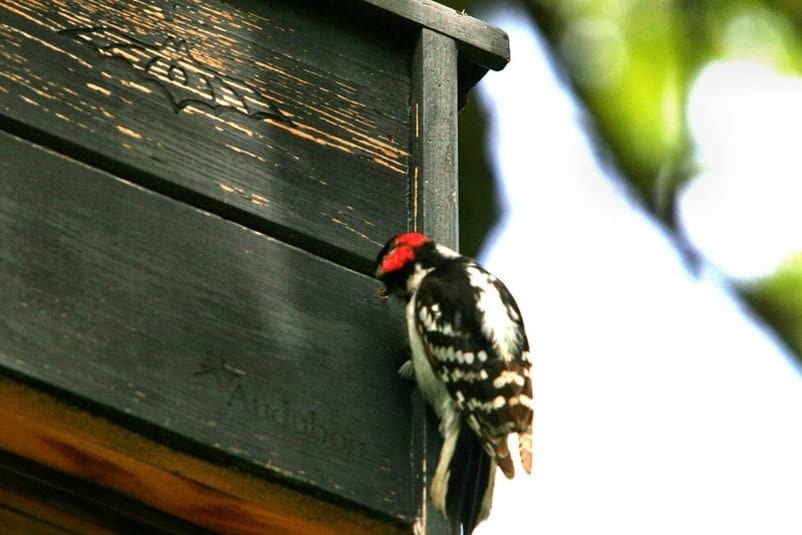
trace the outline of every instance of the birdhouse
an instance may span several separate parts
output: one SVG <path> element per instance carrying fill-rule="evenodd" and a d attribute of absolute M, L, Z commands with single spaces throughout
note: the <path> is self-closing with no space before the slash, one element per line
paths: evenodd
<path fill-rule="evenodd" d="M 496 28 L 427 0 L 269 1 L 167 0 L 7 0 L 0 3 L 0 502 L 0 523 L 30 531 L 55 526 L 78 533 L 92 530 L 209 531 L 233 533 L 410 533 L 416 523 L 432 534 L 443 528 L 434 514 L 426 515 L 426 482 L 439 438 L 414 387 L 397 376 L 397 365 L 404 358 L 405 332 L 399 306 L 380 300 L 371 270 L 376 255 L 388 237 L 416 227 L 453 246 L 457 240 L 457 111 L 468 90 L 490 69 L 501 69 L 509 59 L 507 36 Z"/>

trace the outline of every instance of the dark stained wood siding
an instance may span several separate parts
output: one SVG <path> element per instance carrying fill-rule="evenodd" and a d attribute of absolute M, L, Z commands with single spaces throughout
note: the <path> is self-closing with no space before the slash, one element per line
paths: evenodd
<path fill-rule="evenodd" d="M 133 2 L 0 0 L 0 54 L 4 63 L 0 79 L 0 111 L 9 129 L 80 157 L 87 162 L 183 200 L 190 201 L 364 271 L 379 246 L 407 223 L 406 199 L 410 153 L 410 54 L 404 51 L 413 43 L 408 31 L 385 28 L 368 31 L 360 22 L 331 8 L 316 8 L 290 2 L 254 2 L 236 3 L 145 0 Z"/>
<path fill-rule="evenodd" d="M 414 142 L 415 166 L 412 179 L 413 200 L 411 212 L 413 228 L 427 234 L 441 243 L 456 249 L 458 242 L 457 213 L 457 133 L 456 128 L 458 91 L 456 78 L 446 74 L 456 70 L 457 50 L 452 40 L 431 30 L 423 29 L 419 38 L 413 58 L 413 70 L 416 83 L 413 88 L 413 99 L 415 131 Z M 443 516 L 432 506 L 428 491 L 439 457 L 441 442 L 437 421 L 433 413 L 420 396 L 415 396 L 413 403 L 413 428 L 416 452 L 414 457 L 428 460 L 416 475 L 421 481 L 420 487 L 425 494 L 420 495 L 419 515 L 427 534 L 445 534 L 450 532 Z"/>
<path fill-rule="evenodd" d="M 0 302 L 2 306 L 0 363 L 7 368 L 62 389 L 85 401 L 135 417 L 144 433 L 149 425 L 180 437 L 183 447 L 212 448 L 253 468 L 266 467 L 302 484 L 313 485 L 374 509 L 405 517 L 411 509 L 410 472 L 397 468 L 409 464 L 409 386 L 396 379 L 395 362 L 404 344 L 400 313 L 377 298 L 374 281 L 218 217 L 141 188 L 2 133 L 0 143 L 13 157 L 0 161 L 0 183 Z"/>
<path fill-rule="evenodd" d="M 446 533 L 444 520 L 428 504 L 427 488 L 440 446 L 435 420 L 412 385 L 395 374 L 406 347 L 401 303 L 380 301 L 370 272 L 375 254 L 390 235 L 418 228 L 451 246 L 457 245 L 456 114 L 460 98 L 490 68 L 500 68 L 510 57 L 504 32 L 426 0 L 361 0 L 298 2 L 287 0 L 0 0 L 0 402 L 0 421 L 14 433 L 0 433 L 0 448 L 178 517 L 216 531 L 243 533 L 379 533 L 422 525 L 428 534 Z M 0 509 L 12 502 L 59 517 L 58 508 L 39 508 L 0 489 Z"/>

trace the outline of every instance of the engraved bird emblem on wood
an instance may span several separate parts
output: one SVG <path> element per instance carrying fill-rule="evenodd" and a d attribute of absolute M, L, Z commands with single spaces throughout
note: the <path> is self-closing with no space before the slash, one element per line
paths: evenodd
<path fill-rule="evenodd" d="M 270 118 L 292 126 L 292 121 L 276 104 L 245 81 L 235 79 L 215 71 L 194 58 L 186 40 L 168 36 L 163 42 L 154 44 L 133 37 L 113 28 L 99 26 L 95 27 L 72 28 L 61 30 L 59 34 L 73 39 L 94 49 L 102 56 L 125 61 L 147 81 L 154 83 L 164 92 L 176 114 L 189 105 L 202 105 L 213 110 L 228 109 L 258 120 Z"/>

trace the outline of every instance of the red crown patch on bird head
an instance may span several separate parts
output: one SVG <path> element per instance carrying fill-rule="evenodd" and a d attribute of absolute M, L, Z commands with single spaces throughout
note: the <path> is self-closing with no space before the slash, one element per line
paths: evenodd
<path fill-rule="evenodd" d="M 389 241 L 383 250 L 381 259 L 376 274 L 377 277 L 399 270 L 415 259 L 415 250 L 422 245 L 431 241 L 427 236 L 417 232 L 410 232 L 399 235 Z"/>

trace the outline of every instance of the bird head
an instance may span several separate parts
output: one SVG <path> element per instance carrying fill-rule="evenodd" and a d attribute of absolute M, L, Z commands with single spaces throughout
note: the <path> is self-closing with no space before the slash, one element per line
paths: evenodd
<path fill-rule="evenodd" d="M 407 285 L 410 278 L 417 270 L 421 269 L 422 252 L 432 247 L 433 243 L 429 238 L 419 232 L 408 232 L 394 237 L 386 243 L 378 255 L 375 264 L 375 277 L 384 284 L 384 288 L 379 292 L 384 298 L 394 294 L 404 298 L 409 292 Z"/>

